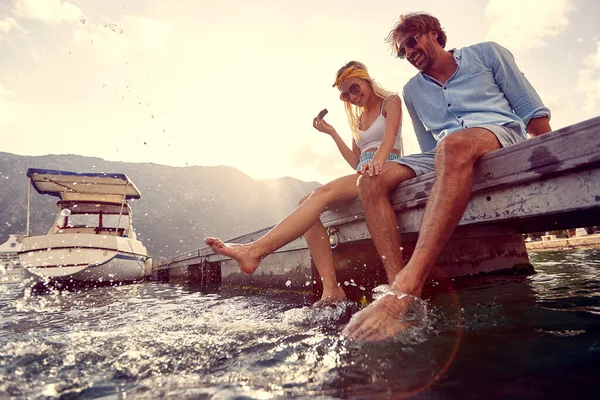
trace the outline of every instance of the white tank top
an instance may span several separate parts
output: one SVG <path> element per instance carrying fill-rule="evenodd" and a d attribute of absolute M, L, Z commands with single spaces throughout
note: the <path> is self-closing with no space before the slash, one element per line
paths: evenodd
<path fill-rule="evenodd" d="M 366 149 L 377 148 L 381 145 L 385 131 L 386 119 L 382 112 L 383 106 L 383 102 L 382 104 L 380 114 L 366 131 L 358 129 L 359 137 L 357 141 L 357 144 L 362 154 Z M 402 149 L 401 126 L 399 126 L 395 142 L 393 148 L 395 150 L 399 150 L 402 155 Z"/>

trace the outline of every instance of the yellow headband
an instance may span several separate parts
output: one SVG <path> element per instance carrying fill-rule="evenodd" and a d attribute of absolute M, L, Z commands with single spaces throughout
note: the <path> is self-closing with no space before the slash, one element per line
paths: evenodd
<path fill-rule="evenodd" d="M 358 68 L 354 66 L 350 66 L 343 71 L 336 80 L 332 86 L 334 87 L 338 86 L 346 79 L 355 77 L 362 78 L 369 78 L 368 74 L 365 70 Z"/>

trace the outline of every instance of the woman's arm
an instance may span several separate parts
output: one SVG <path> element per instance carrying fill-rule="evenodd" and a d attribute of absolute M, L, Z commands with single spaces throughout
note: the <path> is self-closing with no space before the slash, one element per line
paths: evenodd
<path fill-rule="evenodd" d="M 337 146 L 341 154 L 351 167 L 355 169 L 359 162 L 360 152 L 353 138 L 352 146 L 352 150 L 348 147 L 334 128 L 323 119 L 315 118 L 313 122 L 313 126 L 318 130 L 329 135 L 333 139 Z"/>
<path fill-rule="evenodd" d="M 367 172 L 370 176 L 374 175 L 378 175 L 394 146 L 401 122 L 401 101 L 398 95 L 393 95 L 384 100 L 384 102 L 382 111 L 386 119 L 386 123 L 382 142 L 376 152 L 371 162 L 365 165 L 361 171 L 361 173 Z"/>

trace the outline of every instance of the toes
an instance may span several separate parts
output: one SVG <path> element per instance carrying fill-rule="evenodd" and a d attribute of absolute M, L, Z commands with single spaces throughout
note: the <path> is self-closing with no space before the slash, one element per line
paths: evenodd
<path fill-rule="evenodd" d="M 220 248 L 223 247 L 223 242 L 218 238 L 212 237 L 208 237 L 204 239 L 205 243 L 205 244 L 211 247 L 212 247 L 216 246 Z"/>

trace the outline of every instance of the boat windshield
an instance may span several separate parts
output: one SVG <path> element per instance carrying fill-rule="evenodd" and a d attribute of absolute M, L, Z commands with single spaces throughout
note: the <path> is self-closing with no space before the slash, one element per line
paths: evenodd
<path fill-rule="evenodd" d="M 128 205 L 109 204 L 88 202 L 90 203 L 82 203 L 59 201 L 58 204 L 60 211 L 56 219 L 53 233 L 93 233 L 104 234 L 117 231 L 119 236 L 127 235 L 131 224 Z"/>

